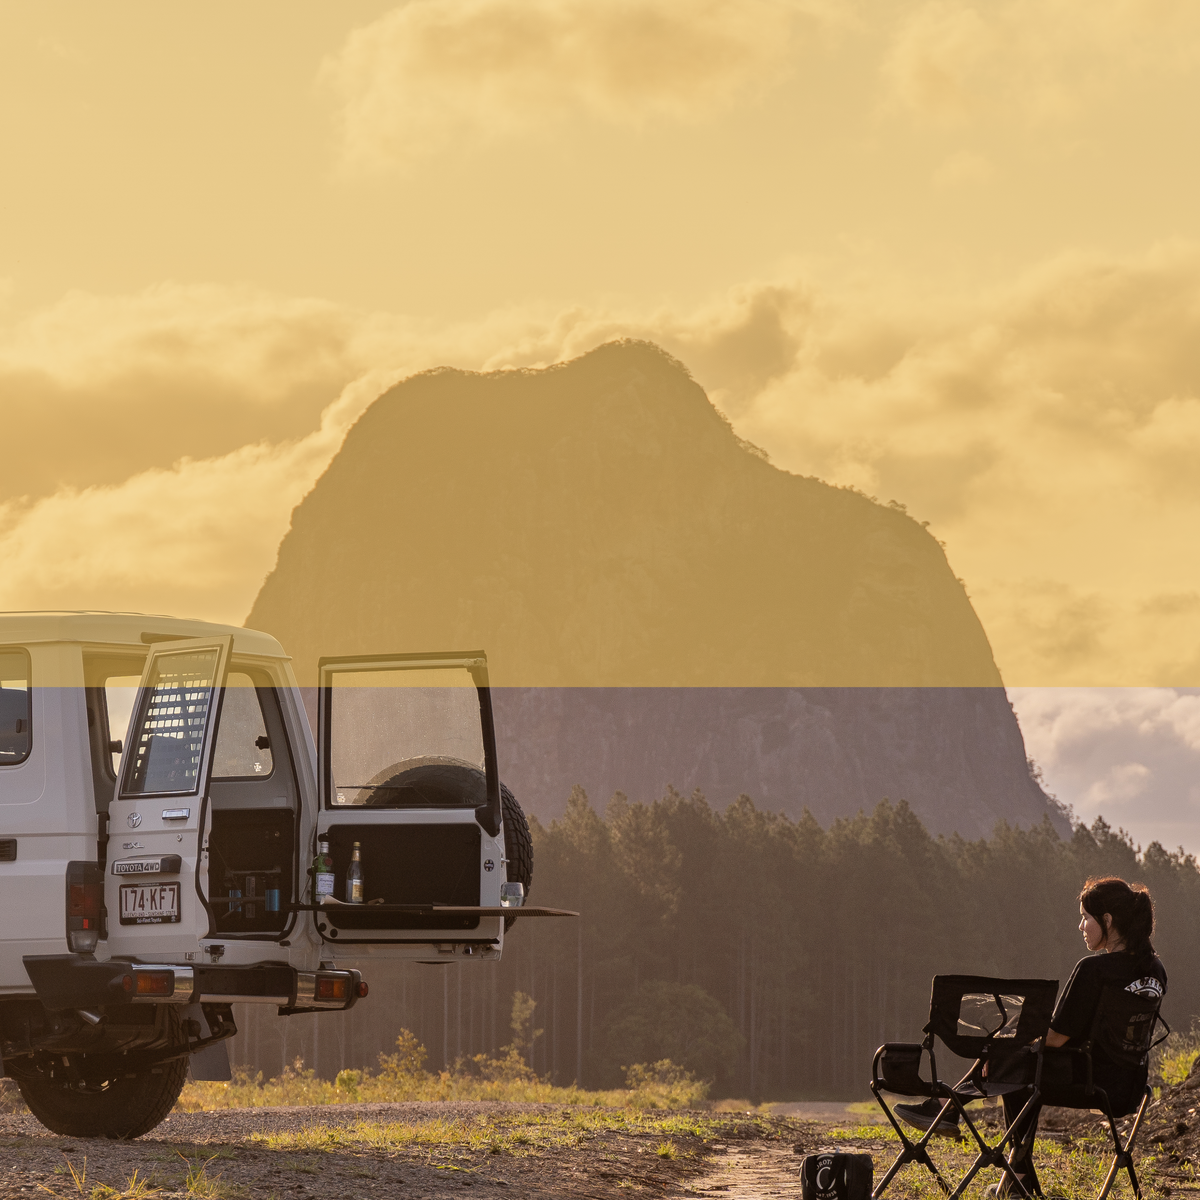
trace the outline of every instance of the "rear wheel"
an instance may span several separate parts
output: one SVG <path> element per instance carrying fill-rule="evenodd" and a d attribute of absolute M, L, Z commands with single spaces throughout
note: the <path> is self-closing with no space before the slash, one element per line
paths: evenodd
<path fill-rule="evenodd" d="M 512 792 L 505 784 L 501 783 L 502 816 L 504 829 L 506 876 L 508 882 L 519 882 L 523 884 L 527 896 L 531 886 L 533 863 L 533 851 L 531 835 L 525 815 Z M 515 920 L 514 916 L 505 916 L 505 931 L 509 929 Z"/>
<path fill-rule="evenodd" d="M 86 1054 L 72 1057 L 70 1074 L 59 1059 L 17 1078 L 19 1089 L 32 1114 L 47 1128 L 56 1134 L 79 1137 L 136 1138 L 157 1126 L 173 1108 L 187 1078 L 188 1056 L 154 1065 L 132 1075 L 126 1071 L 106 1078 L 107 1071 L 94 1072 Z"/>

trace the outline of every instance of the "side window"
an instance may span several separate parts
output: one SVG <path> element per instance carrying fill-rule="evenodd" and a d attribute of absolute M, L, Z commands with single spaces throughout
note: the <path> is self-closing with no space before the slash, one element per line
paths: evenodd
<path fill-rule="evenodd" d="M 215 748 L 212 772 L 213 778 L 265 778 L 273 772 L 274 763 L 261 704 L 255 682 L 248 673 L 231 670 L 228 675 Z"/>
<path fill-rule="evenodd" d="M 84 675 L 94 794 L 97 812 L 105 812 L 112 798 L 132 710 L 145 659 L 144 654 L 89 650 L 84 653 Z"/>
<path fill-rule="evenodd" d="M 28 653 L 22 649 L 0 648 L 0 766 L 22 763 L 29 755 L 32 744 L 31 670 Z"/>
<path fill-rule="evenodd" d="M 119 771 L 120 763 L 140 679 L 140 673 L 132 675 L 113 675 L 105 677 L 103 684 L 109 738 L 112 743 L 121 743 L 122 751 L 110 747 L 111 765 L 114 781 Z"/>

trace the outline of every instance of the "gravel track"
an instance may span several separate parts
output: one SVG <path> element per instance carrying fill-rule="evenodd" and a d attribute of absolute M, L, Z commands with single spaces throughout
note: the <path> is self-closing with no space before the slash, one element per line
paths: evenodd
<path fill-rule="evenodd" d="M 515 1104 L 495 1102 L 402 1102 L 394 1103 L 348 1104 L 296 1107 L 263 1107 L 184 1113 L 172 1112 L 160 1125 L 137 1141 L 143 1145 L 158 1143 L 199 1145 L 243 1143 L 250 1135 L 290 1133 L 320 1126 L 344 1127 L 363 1120 L 383 1123 L 463 1120 L 481 1116 L 493 1117 L 530 1113 L 553 1114 L 571 1110 L 566 1106 L 543 1104 Z M 58 1138 L 29 1114 L 0 1114 L 0 1139 L 17 1137 L 92 1144 L 90 1139 Z"/>
<path fill-rule="evenodd" d="M 135 1170 L 156 1187 L 161 1198 L 203 1195 L 230 1200 L 295 1200 L 401 1196 L 408 1200 L 439 1200 L 464 1194 L 464 1188 L 509 1189 L 505 1194 L 540 1200 L 613 1200 L 635 1193 L 668 1196 L 692 1194 L 709 1170 L 710 1143 L 672 1133 L 679 1157 L 664 1160 L 654 1152 L 664 1135 L 654 1131 L 601 1130 L 572 1146 L 541 1146 L 498 1153 L 464 1147 L 338 1145 L 330 1149 L 270 1148 L 253 1139 L 254 1135 L 289 1134 L 317 1127 L 344 1127 L 363 1121 L 380 1124 L 484 1119 L 499 1128 L 524 1115 L 553 1116 L 578 1112 L 566 1106 L 477 1102 L 407 1103 L 215 1110 L 201 1113 L 174 1113 L 151 1133 L 133 1142 L 57 1137 L 26 1113 L 0 1114 L 0 1200 L 32 1196 L 87 1197 L 98 1182 L 121 1191 Z M 185 1175 L 206 1162 L 207 1180 L 216 1180 L 216 1190 L 187 1189 Z M 752 1141 L 760 1137 L 737 1120 L 728 1122 L 731 1135 Z M 86 1184 L 81 1190 L 72 1179 L 67 1164 L 80 1172 L 86 1163 Z"/>

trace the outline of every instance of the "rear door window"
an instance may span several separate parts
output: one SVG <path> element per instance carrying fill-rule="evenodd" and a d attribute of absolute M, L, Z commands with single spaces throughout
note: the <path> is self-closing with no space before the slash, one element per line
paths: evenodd
<path fill-rule="evenodd" d="M 478 806 L 487 802 L 484 747 L 478 688 L 469 669 L 455 666 L 431 669 L 366 670 L 340 669 L 332 672 L 329 700 L 332 783 L 329 808 L 370 807 L 378 808 Z"/>
<path fill-rule="evenodd" d="M 224 672 L 223 653 L 218 645 L 193 647 L 185 643 L 181 647 L 155 651 L 143 677 L 139 711 L 134 714 L 125 748 L 121 791 L 123 796 L 154 795 L 195 795 L 201 793 L 207 772 L 205 758 L 216 703 Z"/>
<path fill-rule="evenodd" d="M 265 778 L 273 774 L 273 757 L 259 694 L 250 675 L 232 669 L 228 676 L 217 736 L 212 773 L 214 778 Z"/>
<path fill-rule="evenodd" d="M 0 766 L 13 765 L 24 761 L 29 755 L 32 745 L 32 708 L 30 659 L 26 650 L 15 648 L 0 648 Z"/>

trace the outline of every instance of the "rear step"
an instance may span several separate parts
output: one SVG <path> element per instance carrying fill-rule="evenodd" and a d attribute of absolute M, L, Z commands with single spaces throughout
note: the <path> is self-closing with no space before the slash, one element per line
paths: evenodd
<path fill-rule="evenodd" d="M 77 955 L 24 956 L 23 962 L 40 1001 L 48 1010 L 85 1009 L 122 1004 L 262 1003 L 279 1005 L 281 1013 L 349 1009 L 369 991 L 358 970 L 302 971 L 283 965 L 243 966 L 185 966 L 97 960 Z"/>

